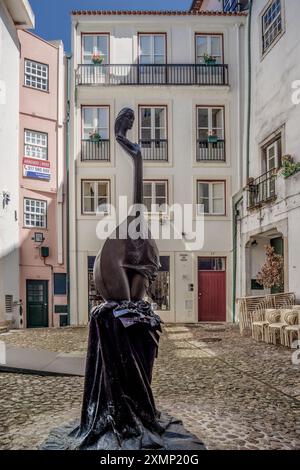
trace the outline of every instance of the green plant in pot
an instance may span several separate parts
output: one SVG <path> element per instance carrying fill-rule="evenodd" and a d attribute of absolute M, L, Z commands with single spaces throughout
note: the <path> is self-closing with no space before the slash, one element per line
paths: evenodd
<path fill-rule="evenodd" d="M 93 53 L 92 57 L 92 61 L 94 65 L 101 65 L 103 62 L 104 58 L 101 54 L 100 52 L 97 52 Z"/>
<path fill-rule="evenodd" d="M 89 138 L 91 142 L 95 142 L 99 143 L 101 140 L 101 136 L 98 132 L 94 131 L 89 134 Z"/>
<path fill-rule="evenodd" d="M 206 65 L 215 65 L 216 63 L 216 57 L 213 56 L 209 54 L 205 53 L 203 56 L 204 62 Z"/>
<path fill-rule="evenodd" d="M 211 143 L 217 143 L 218 141 L 218 136 L 216 135 L 214 131 L 209 131 L 208 134 L 208 142 Z"/>

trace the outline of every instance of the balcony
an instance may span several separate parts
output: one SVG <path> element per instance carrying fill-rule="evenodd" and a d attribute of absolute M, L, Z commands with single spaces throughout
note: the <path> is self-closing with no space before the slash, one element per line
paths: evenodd
<path fill-rule="evenodd" d="M 199 162 L 206 162 L 204 161 L 213 162 L 225 162 L 225 140 L 220 140 L 212 143 L 207 140 L 197 140 L 197 144 L 196 161 Z"/>
<path fill-rule="evenodd" d="M 81 142 L 81 161 L 110 161 L 110 141 L 108 140 L 93 141 L 89 139 L 83 139 Z"/>
<path fill-rule="evenodd" d="M 255 179 L 251 179 L 251 180 L 248 184 L 248 209 L 253 209 L 258 208 L 265 204 L 269 203 L 275 200 L 277 196 L 276 191 L 277 168 L 275 168 Z"/>
<path fill-rule="evenodd" d="M 221 86 L 228 85 L 228 65 L 218 64 L 209 65 L 203 64 L 190 64 L 174 65 L 176 64 L 146 65 L 135 64 L 127 65 L 114 65 L 110 64 L 100 65 L 90 65 L 79 65 L 76 74 L 76 85 L 107 85 L 111 86 L 116 85 L 176 85 L 186 86 L 190 85 L 199 86 Z"/>
<path fill-rule="evenodd" d="M 248 6 L 249 0 L 223 0 L 223 11 L 226 12 L 239 12 L 244 10 L 248 8 Z"/>
<path fill-rule="evenodd" d="M 154 140 L 140 140 L 139 143 L 141 147 L 143 160 L 145 161 L 168 162 L 168 141 L 165 139 L 156 139 Z"/>

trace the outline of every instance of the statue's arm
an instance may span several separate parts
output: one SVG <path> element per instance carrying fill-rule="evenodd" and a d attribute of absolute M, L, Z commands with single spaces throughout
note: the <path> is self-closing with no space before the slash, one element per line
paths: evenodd
<path fill-rule="evenodd" d="M 119 134 L 119 135 L 115 136 L 117 141 L 120 145 L 132 158 L 136 158 L 141 157 L 141 151 L 139 145 L 131 142 L 124 136 Z"/>

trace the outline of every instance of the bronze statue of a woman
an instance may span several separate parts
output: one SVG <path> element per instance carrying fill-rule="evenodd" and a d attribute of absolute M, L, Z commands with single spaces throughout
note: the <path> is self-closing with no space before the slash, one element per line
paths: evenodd
<path fill-rule="evenodd" d="M 157 411 L 151 388 L 152 371 L 155 358 L 157 354 L 161 320 L 153 311 L 150 304 L 143 299 L 159 268 L 159 254 L 155 243 L 148 232 L 146 237 L 131 239 L 128 231 L 125 239 L 117 236 L 122 227 L 118 227 L 114 236 L 106 240 L 95 261 L 94 273 L 95 285 L 105 302 L 93 308 L 91 314 L 83 402 L 80 422 L 72 424 L 53 430 L 42 448 L 47 449 L 131 450 L 152 449 L 167 449 L 202 450 L 204 446 L 198 439 L 185 431 L 181 422 Z M 126 107 L 118 115 L 115 126 L 116 141 L 133 160 L 134 172 L 134 204 L 140 205 L 143 201 L 143 171 L 141 150 L 138 144 L 130 142 L 126 136 L 128 130 L 132 128 L 134 120 L 134 112 Z M 138 215 L 132 214 L 127 217 L 126 226 Z"/>

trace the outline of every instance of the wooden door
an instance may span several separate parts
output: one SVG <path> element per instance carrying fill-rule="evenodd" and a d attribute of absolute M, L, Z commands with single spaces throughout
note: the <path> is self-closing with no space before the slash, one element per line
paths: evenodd
<path fill-rule="evenodd" d="M 48 327 L 48 281 L 38 280 L 27 280 L 26 284 L 27 300 L 27 327 L 29 328 Z"/>
<path fill-rule="evenodd" d="M 202 322 L 214 322 L 212 321 L 221 322 L 226 321 L 226 258 L 199 258 L 198 263 L 198 320 Z"/>

